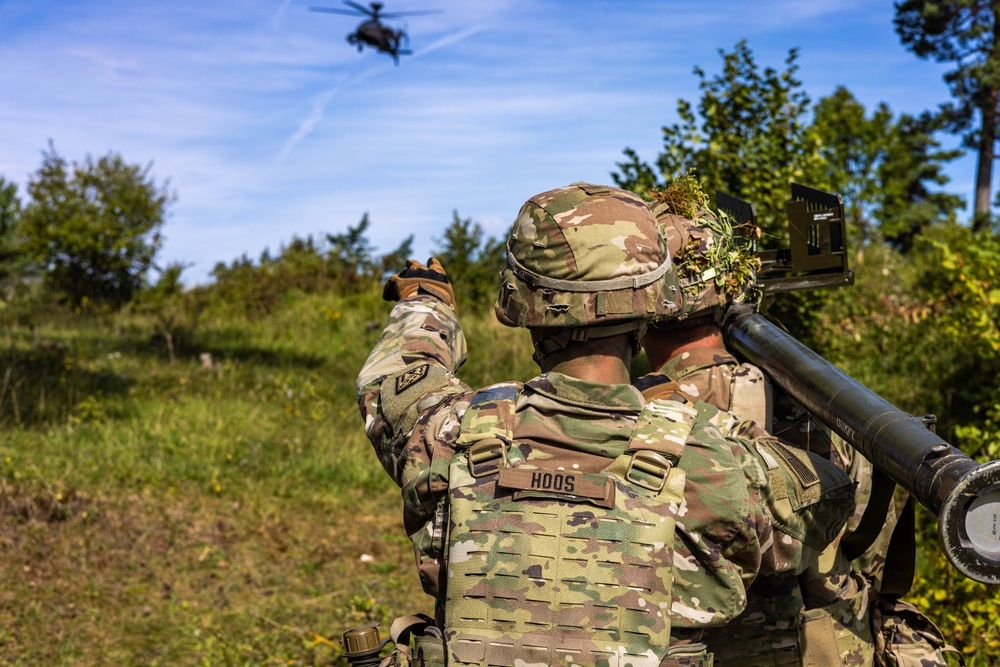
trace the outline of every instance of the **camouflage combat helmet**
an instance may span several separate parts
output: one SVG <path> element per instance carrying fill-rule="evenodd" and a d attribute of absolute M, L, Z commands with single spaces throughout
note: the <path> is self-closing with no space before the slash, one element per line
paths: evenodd
<path fill-rule="evenodd" d="M 670 203 L 654 202 L 651 207 L 665 237 L 681 289 L 681 306 L 676 312 L 655 318 L 657 322 L 709 316 L 720 317 L 728 304 L 745 300 L 749 293 L 757 266 L 750 242 L 740 237 L 724 214 L 718 215 L 703 207 L 699 207 L 692 218 L 680 215 Z"/>
<path fill-rule="evenodd" d="M 507 245 L 507 265 L 501 274 L 501 284 L 495 310 L 499 321 L 508 326 L 563 329 L 563 343 L 552 349 L 563 348 L 568 340 L 584 340 L 642 329 L 648 319 L 677 312 L 679 295 L 667 247 L 652 212 L 639 195 L 609 186 L 578 183 L 539 194 L 525 202 L 512 228 Z M 553 350 L 537 349 L 541 355 Z"/>

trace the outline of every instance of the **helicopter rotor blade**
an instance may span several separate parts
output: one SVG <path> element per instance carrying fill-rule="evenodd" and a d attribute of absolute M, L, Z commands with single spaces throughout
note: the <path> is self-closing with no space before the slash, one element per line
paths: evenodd
<path fill-rule="evenodd" d="M 341 15 L 357 16 L 362 15 L 357 12 L 349 10 L 336 8 L 318 7 L 311 7 L 310 10 L 314 12 L 329 13 Z"/>
<path fill-rule="evenodd" d="M 370 9 L 350 0 L 343 0 L 343 3 L 361 12 L 366 15 L 374 17 L 375 13 L 377 13 L 377 10 Z"/>
<path fill-rule="evenodd" d="M 443 13 L 443 10 L 417 10 L 413 11 L 409 11 L 393 12 L 381 13 L 379 17 L 390 19 L 412 16 L 439 14 Z"/>

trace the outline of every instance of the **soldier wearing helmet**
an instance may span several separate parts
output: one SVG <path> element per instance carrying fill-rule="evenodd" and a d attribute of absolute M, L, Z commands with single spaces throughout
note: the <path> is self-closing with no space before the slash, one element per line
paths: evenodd
<path fill-rule="evenodd" d="M 692 218 L 679 214 L 675 202 L 660 202 L 651 205 L 672 251 L 682 291 L 682 306 L 674 313 L 658 317 L 643 339 L 652 372 L 634 382 L 648 400 L 679 392 L 690 400 L 703 400 L 731 413 L 746 424 L 755 423 L 796 447 L 819 454 L 845 470 L 857 483 L 857 510 L 841 535 L 798 576 L 774 575 L 759 578 L 749 590 L 746 610 L 727 627 L 707 630 L 704 638 L 718 665 L 737 667 L 770 667 L 777 664 L 846 666 L 907 664 L 931 667 L 948 665 L 944 654 L 951 651 L 932 622 L 911 606 L 899 600 L 898 573 L 886 570 L 886 556 L 897 518 L 893 505 L 879 519 L 880 533 L 865 537 L 858 528 L 871 499 L 873 470 L 870 463 L 783 392 L 772 392 L 771 384 L 756 366 L 741 363 L 726 350 L 720 326 L 727 305 L 748 298 L 752 274 L 739 270 L 753 264 L 727 220 L 700 206 Z M 686 582 L 675 583 L 675 595 L 684 595 L 687 586 L 700 586 L 696 576 Z M 682 540 L 677 549 L 682 552 L 687 546 Z"/>
<path fill-rule="evenodd" d="M 629 381 L 629 366 L 648 320 L 677 311 L 678 291 L 669 254 L 654 217 L 639 196 L 616 188 L 580 183 L 535 195 L 524 204 L 511 230 L 495 312 L 501 323 L 529 329 L 541 373 L 527 382 L 502 382 L 475 391 L 454 375 L 467 354 L 451 286 L 439 262 L 416 263 L 387 281 L 383 296 L 398 303 L 357 381 L 360 409 L 381 463 L 402 489 L 405 521 L 425 591 L 437 600 L 435 617 L 393 624 L 399 662 L 443 664 L 711 665 L 700 635 L 712 619 L 722 624 L 742 611 L 746 586 L 760 573 L 795 572 L 834 536 L 853 507 L 852 483 L 838 469 L 809 455 L 792 453 L 775 442 L 752 442 L 741 437 L 735 418 L 707 404 L 673 397 L 646 402 Z M 673 585 L 703 563 L 675 558 L 674 543 L 693 515 L 706 531 L 686 538 L 697 542 L 711 581 L 695 598 L 673 596 Z"/>

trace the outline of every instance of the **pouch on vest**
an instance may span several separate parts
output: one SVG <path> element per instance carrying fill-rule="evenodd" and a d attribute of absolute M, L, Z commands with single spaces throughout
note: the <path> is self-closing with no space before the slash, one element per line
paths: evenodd
<path fill-rule="evenodd" d="M 946 642 L 941 632 L 929 618 L 910 604 L 898 599 L 882 598 L 872 608 L 872 632 L 875 642 L 875 667 L 946 667 L 950 664 L 946 656 L 951 655 L 959 665 L 965 666 L 964 654 Z"/>
<path fill-rule="evenodd" d="M 379 662 L 379 667 L 445 667 L 443 636 L 430 617 L 420 614 L 396 618 L 390 629 L 390 640 L 393 644 L 394 649 Z"/>
<path fill-rule="evenodd" d="M 854 490 L 857 485 L 847 474 L 830 462 L 810 452 L 793 448 L 773 438 L 761 437 L 754 440 L 752 449 L 764 463 L 769 477 L 766 502 L 775 528 L 817 552 L 823 551 L 841 531 L 855 506 Z"/>
<path fill-rule="evenodd" d="M 598 473 L 582 474 L 572 468 L 573 451 L 565 459 L 545 459 L 545 468 L 528 462 L 514 438 L 515 410 L 518 388 L 509 386 L 480 391 L 466 410 L 449 474 L 450 533 L 448 539 L 445 644 L 449 664 L 473 665 L 558 664 L 597 665 L 658 665 L 666 655 L 670 639 L 671 571 L 676 514 L 683 499 L 684 473 L 673 465 L 679 458 L 697 412 L 675 401 L 650 401 L 640 415 L 626 452 Z"/>

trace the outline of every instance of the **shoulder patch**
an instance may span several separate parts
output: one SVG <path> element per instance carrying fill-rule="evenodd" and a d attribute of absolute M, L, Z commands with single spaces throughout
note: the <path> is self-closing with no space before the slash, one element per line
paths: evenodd
<path fill-rule="evenodd" d="M 434 364 L 424 363 L 402 370 L 396 375 L 391 375 L 385 378 L 380 386 L 380 401 L 383 414 L 397 435 L 409 433 L 416 422 L 420 412 L 440 403 L 449 394 L 457 393 L 463 391 L 452 381 L 453 377 L 444 367 Z"/>
<path fill-rule="evenodd" d="M 423 380 L 427 377 L 430 364 L 424 364 L 410 369 L 396 377 L 395 382 L 395 393 L 399 394 Z"/>

